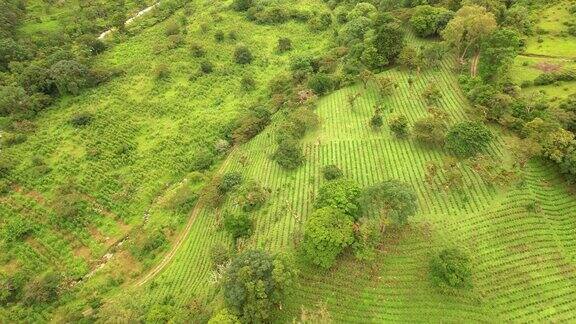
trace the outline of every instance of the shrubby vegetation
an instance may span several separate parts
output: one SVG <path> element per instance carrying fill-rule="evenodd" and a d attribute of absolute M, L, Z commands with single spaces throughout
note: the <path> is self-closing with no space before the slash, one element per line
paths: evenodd
<path fill-rule="evenodd" d="M 437 255 L 432 258 L 430 265 L 430 272 L 433 284 L 441 288 L 470 288 L 472 285 L 472 274 L 470 266 L 470 260 L 468 256 L 458 249 L 453 248 L 443 250 Z"/>
<path fill-rule="evenodd" d="M 279 256 L 271 256 L 264 251 L 250 250 L 239 255 L 233 259 L 225 274 L 223 282 L 224 300 L 226 305 L 231 313 L 236 316 L 243 322 L 262 322 L 272 320 L 278 311 L 278 307 L 295 282 L 296 271 L 289 259 Z"/>

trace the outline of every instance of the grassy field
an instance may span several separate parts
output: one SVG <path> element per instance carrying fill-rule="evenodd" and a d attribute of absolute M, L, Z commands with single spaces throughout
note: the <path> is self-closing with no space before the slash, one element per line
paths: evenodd
<path fill-rule="evenodd" d="M 371 87 L 366 90 L 359 86 L 342 89 L 321 99 L 317 111 L 323 121 L 320 129 L 307 137 L 303 144 L 306 155 L 306 164 L 295 172 L 284 172 L 269 157 L 274 149 L 274 140 L 270 129 L 234 153 L 229 170 L 237 170 L 262 183 L 271 193 L 268 204 L 255 216 L 256 229 L 246 247 L 259 247 L 276 252 L 294 250 L 295 234 L 301 230 L 322 179 L 320 169 L 327 164 L 339 164 L 346 176 L 365 186 L 387 179 L 397 179 L 410 183 L 418 192 L 420 212 L 404 231 L 389 234 L 374 264 L 363 264 L 346 255 L 329 273 L 304 266 L 297 291 L 289 301 L 283 320 L 287 321 L 299 316 L 302 308 L 314 309 L 320 301 L 337 322 L 428 321 L 458 321 L 464 318 L 471 321 L 550 321 L 573 320 L 575 315 L 569 310 L 574 307 L 575 251 L 570 242 L 574 240 L 576 201 L 567 190 L 567 186 L 547 165 L 535 160 L 519 173 L 519 182 L 499 187 L 487 182 L 469 168 L 465 168 L 465 182 L 462 189 L 445 191 L 425 181 L 426 162 L 440 162 L 448 156 L 440 151 L 423 148 L 413 141 L 394 138 L 386 128 L 376 133 L 367 125 L 375 105 L 382 100 L 388 116 L 392 111 L 404 113 L 411 122 L 426 114 L 426 106 L 420 95 L 428 84 L 435 83 L 443 93 L 439 107 L 448 113 L 453 121 L 465 120 L 468 104 L 459 89 L 448 60 L 439 71 L 427 71 L 416 77 L 414 85 L 408 85 L 409 72 L 399 70 L 385 71 L 400 84 L 391 97 L 381 99 Z M 228 239 L 219 227 L 218 213 L 206 208 L 196 220 L 192 231 L 174 259 L 162 273 L 141 291 L 150 304 L 170 300 L 179 305 L 185 305 L 209 290 L 212 273 L 208 250 L 216 243 Z M 448 246 L 461 246 L 473 256 L 474 290 L 447 296 L 434 289 L 428 282 L 428 263 L 434 252 Z M 504 136 L 499 136 L 489 154 L 506 166 L 511 161 Z M 354 110 L 347 106 L 347 94 L 362 92 L 360 101 Z M 232 201 L 225 208 L 237 208 Z"/>
<path fill-rule="evenodd" d="M 570 36 L 567 32 L 567 26 L 563 24 L 572 20 L 573 16 L 569 13 L 568 8 L 575 3 L 572 1 L 561 1 L 551 6 L 548 6 L 538 12 L 535 16 L 536 23 L 535 27 L 537 31 L 535 35 L 528 38 L 526 52 L 531 54 L 546 55 L 558 57 L 576 58 L 576 37 Z"/>

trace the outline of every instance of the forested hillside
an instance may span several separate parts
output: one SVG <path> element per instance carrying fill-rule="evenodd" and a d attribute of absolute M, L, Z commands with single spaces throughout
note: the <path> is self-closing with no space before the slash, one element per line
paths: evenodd
<path fill-rule="evenodd" d="M 80 1 L 0 0 L 0 322 L 223 323 L 488 322 L 570 322 L 576 318 L 576 137 L 576 1 L 424 0 L 300 0 L 278 1 L 250 0 Z"/>

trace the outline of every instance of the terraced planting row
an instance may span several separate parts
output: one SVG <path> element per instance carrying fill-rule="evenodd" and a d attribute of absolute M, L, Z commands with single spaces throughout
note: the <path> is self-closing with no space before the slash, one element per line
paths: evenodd
<path fill-rule="evenodd" d="M 496 197 L 496 189 L 486 185 L 476 174 L 469 170 L 465 171 L 465 185 L 461 193 L 444 192 L 425 183 L 425 166 L 428 161 L 441 162 L 447 156 L 442 152 L 422 147 L 412 140 L 400 140 L 392 138 L 386 127 L 379 132 L 375 132 L 367 125 L 375 105 L 379 103 L 406 114 L 411 121 L 426 114 L 425 105 L 419 95 L 430 82 L 436 82 L 443 91 L 444 96 L 438 105 L 453 116 L 453 120 L 460 120 L 464 117 L 462 109 L 466 104 L 459 92 L 446 63 L 441 70 L 414 76 L 416 82 L 410 87 L 407 82 L 408 72 L 394 71 L 385 72 L 397 80 L 398 88 L 391 97 L 380 99 L 372 87 L 365 90 L 360 86 L 343 89 L 322 99 L 319 103 L 318 112 L 322 120 L 322 127 L 303 141 L 307 161 L 302 167 L 291 173 L 284 172 L 270 157 L 275 147 L 272 127 L 248 144 L 240 148 L 232 158 L 229 170 L 241 171 L 248 178 L 255 179 L 270 191 L 269 203 L 255 215 L 256 227 L 248 246 L 277 251 L 293 248 L 294 242 L 294 233 L 302 229 L 302 225 L 311 209 L 313 200 L 321 182 L 320 169 L 326 164 L 338 164 L 347 176 L 366 186 L 388 178 L 400 179 L 411 183 L 420 196 L 420 204 L 423 215 L 433 215 L 441 213 L 473 213 L 491 204 Z M 207 250 L 223 233 L 216 228 L 214 211 L 207 210 L 200 215 L 186 244 L 180 249 L 173 262 L 150 286 L 148 293 L 152 301 L 172 296 L 181 303 L 186 303 L 193 291 L 202 291 L 198 273 L 210 270 Z M 353 110 L 348 106 L 347 95 L 359 91 L 364 93 Z M 495 155 L 500 155 L 498 143 L 492 147 Z M 225 208 L 237 208 L 231 201 Z M 203 274 L 204 281 L 210 274 Z"/>

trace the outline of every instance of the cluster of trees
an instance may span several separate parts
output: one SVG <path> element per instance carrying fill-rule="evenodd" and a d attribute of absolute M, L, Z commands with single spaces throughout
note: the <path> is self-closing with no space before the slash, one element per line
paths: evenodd
<path fill-rule="evenodd" d="M 335 166 L 327 166 L 324 170 L 324 174 L 327 181 L 320 189 L 314 205 L 315 209 L 306 221 L 301 249 L 305 259 L 314 264 L 326 269 L 331 267 L 335 262 L 338 256 L 347 248 L 351 247 L 357 258 L 364 260 L 370 260 L 375 256 L 376 250 L 381 241 L 382 236 L 388 224 L 393 223 L 399 226 L 406 224 L 407 220 L 417 212 L 417 197 L 412 188 L 404 183 L 394 180 L 386 181 L 369 187 L 363 190 L 353 181 L 343 178 L 340 170 Z"/>
<path fill-rule="evenodd" d="M 343 79 L 351 80 L 364 69 L 378 71 L 396 61 L 405 43 L 403 31 L 398 20 L 388 13 L 380 11 L 373 5 L 367 2 L 356 3 L 353 7 L 350 3 L 343 2 L 335 9 L 338 26 L 337 40 L 343 48 L 339 50 L 343 55 L 344 63 L 342 69 Z"/>
<path fill-rule="evenodd" d="M 287 170 L 293 170 L 300 166 L 304 161 L 304 155 L 299 142 L 307 132 L 317 127 L 319 123 L 319 119 L 316 113 L 308 106 L 303 106 L 290 112 L 283 122 L 278 127 L 276 133 L 276 140 L 278 145 L 272 157 L 281 167 Z"/>
<path fill-rule="evenodd" d="M 259 24 L 279 24 L 287 22 L 290 20 L 295 20 L 301 22 L 308 22 L 314 15 L 313 13 L 288 6 L 278 4 L 266 3 L 250 0 L 234 0 L 231 6 L 234 11 L 245 12 L 246 18 Z"/>
<path fill-rule="evenodd" d="M 518 147 L 517 152 L 519 163 L 523 163 L 531 156 L 543 156 L 557 163 L 561 171 L 571 176 L 576 175 L 576 162 L 573 125 L 574 117 L 573 99 L 562 100 L 556 103 L 547 102 L 543 96 L 538 94 L 523 95 L 520 91 L 520 87 L 510 79 L 510 69 L 516 56 L 524 50 L 525 37 L 533 32 L 533 26 L 528 9 L 519 4 L 496 1 L 487 2 L 479 1 L 468 1 L 458 10 L 441 34 L 446 42 L 460 58 L 461 62 L 470 61 L 470 74 L 461 76 L 461 83 L 478 116 L 486 121 L 498 123 L 516 132 L 522 139 L 523 144 Z M 476 146 L 477 139 L 488 140 L 491 136 L 478 125 L 460 125 L 459 129 L 454 129 L 447 138 L 447 147 L 458 156 L 471 156 L 467 149 L 457 147 L 464 143 L 462 139 L 455 142 L 454 136 L 463 137 L 461 131 L 469 132 L 468 149 Z M 576 74 L 572 71 L 563 71 L 542 74 L 533 81 L 524 82 L 521 86 L 544 85 L 574 80 Z"/>

